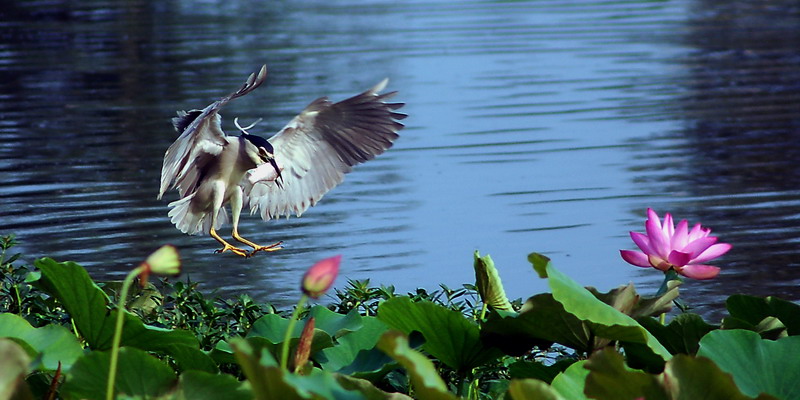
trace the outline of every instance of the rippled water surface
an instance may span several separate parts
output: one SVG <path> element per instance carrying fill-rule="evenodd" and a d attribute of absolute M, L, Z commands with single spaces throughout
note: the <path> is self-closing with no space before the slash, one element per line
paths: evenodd
<path fill-rule="evenodd" d="M 686 283 L 683 296 L 703 313 L 715 313 L 726 296 L 737 292 L 800 299 L 800 163 L 800 8 L 795 1 L 562 1 L 270 2 L 224 0 L 197 2 L 160 1 L 2 2 L 0 12 L 0 231 L 16 233 L 29 262 L 40 255 L 81 262 L 97 279 L 117 279 L 158 245 L 171 242 L 180 248 L 188 276 L 223 294 L 243 293 L 282 305 L 293 299 L 301 272 L 316 259 L 343 253 L 342 277 L 396 285 L 400 291 L 472 282 L 472 250 L 492 254 L 511 297 L 523 297 L 546 289 L 525 260 L 529 251 L 543 252 L 580 283 L 606 289 L 632 280 L 647 293 L 660 284 L 660 274 L 626 265 L 617 250 L 633 247 L 627 231 L 642 230 L 646 207 L 708 225 L 735 249 L 717 262 L 725 271 L 715 281 Z M 155 200 L 163 153 L 175 137 L 169 120 L 177 109 L 200 108 L 238 87 L 246 76 L 266 62 L 270 72 L 264 87 L 224 109 L 224 127 L 234 133 L 233 116 L 249 121 L 265 117 L 253 132 L 270 136 L 314 98 L 328 94 L 334 101 L 352 95 L 387 77 L 409 116 L 394 149 L 357 169 L 303 217 L 265 223 L 254 217 L 243 220 L 241 232 L 259 242 L 286 241 L 286 250 L 245 260 L 211 253 L 217 244 L 211 238 L 183 236 L 168 222 L 166 202 Z"/>

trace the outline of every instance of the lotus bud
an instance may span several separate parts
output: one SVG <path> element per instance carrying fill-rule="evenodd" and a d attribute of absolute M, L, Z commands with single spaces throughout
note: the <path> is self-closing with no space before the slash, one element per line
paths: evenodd
<path fill-rule="evenodd" d="M 313 265 L 304 275 L 302 281 L 302 289 L 305 294 L 310 297 L 316 299 L 323 295 L 332 285 L 338 274 L 341 258 L 341 254 L 333 257 L 327 258 L 320 261 Z"/>
<path fill-rule="evenodd" d="M 310 317 L 307 321 L 300 337 L 295 351 L 294 366 L 295 374 L 301 371 L 308 361 L 310 355 L 312 342 L 313 340 L 315 325 L 315 321 L 314 317 Z"/>
<path fill-rule="evenodd" d="M 164 245 L 150 255 L 140 266 L 143 271 L 139 274 L 141 287 L 146 286 L 150 274 L 174 276 L 180 274 L 181 270 L 181 263 L 178 251 L 173 245 Z"/>

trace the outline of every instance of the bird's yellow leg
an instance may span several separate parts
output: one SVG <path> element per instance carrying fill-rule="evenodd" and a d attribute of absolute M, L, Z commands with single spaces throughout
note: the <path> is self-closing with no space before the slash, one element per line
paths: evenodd
<path fill-rule="evenodd" d="M 213 227 L 210 230 L 210 235 L 221 244 L 223 245 L 223 248 L 215 251 L 215 253 L 222 253 L 226 251 L 230 251 L 235 254 L 239 256 L 245 257 L 249 257 L 251 254 L 246 251 L 246 250 L 233 246 L 218 235 Z"/>
<path fill-rule="evenodd" d="M 242 206 L 242 195 L 241 188 L 237 188 L 232 193 L 230 203 L 231 201 L 232 221 L 232 237 L 236 240 L 249 246 L 255 249 L 249 254 L 252 255 L 259 251 L 271 252 L 282 249 L 281 244 L 284 242 L 280 241 L 267 246 L 262 246 L 240 236 L 238 232 L 238 227 Z"/>
<path fill-rule="evenodd" d="M 233 229 L 232 235 L 234 239 L 251 247 L 254 249 L 250 255 L 252 255 L 259 251 L 271 252 L 274 251 L 281 250 L 283 241 L 279 241 L 270 245 L 264 246 L 259 245 L 249 240 L 244 238 L 239 235 L 237 229 Z"/>

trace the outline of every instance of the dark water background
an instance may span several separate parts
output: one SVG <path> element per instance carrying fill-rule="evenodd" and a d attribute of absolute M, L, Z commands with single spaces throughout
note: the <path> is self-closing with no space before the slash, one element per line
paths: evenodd
<path fill-rule="evenodd" d="M 118 279 L 158 245 L 171 242 L 181 249 L 187 275 L 224 295 L 243 293 L 284 306 L 295 301 L 299 276 L 313 261 L 338 253 L 345 255 L 338 288 L 349 278 L 396 285 L 400 291 L 472 282 L 472 250 L 493 255 L 510 297 L 524 297 L 546 289 L 525 260 L 529 251 L 543 252 L 578 282 L 605 290 L 632 280 L 644 293 L 655 291 L 662 277 L 656 271 L 633 268 L 619 259 L 618 248 L 634 248 L 627 231 L 642 231 L 646 207 L 708 226 L 735 249 L 717 262 L 724 272 L 714 281 L 686 283 L 682 296 L 701 313 L 717 316 L 728 294 L 775 295 L 800 300 L 800 6 L 795 0 L 755 1 L 419 1 L 397 2 L 341 1 L 43 1 L 4 1 L 0 7 L 0 233 L 16 233 L 29 262 L 41 255 L 80 262 L 98 279 Z M 163 152 L 175 138 L 169 121 L 177 109 L 201 108 L 239 86 L 246 76 L 266 62 L 270 70 L 266 85 L 223 110 L 225 128 L 234 133 L 232 119 L 266 118 L 253 132 L 270 136 L 315 97 L 327 95 L 338 101 L 388 77 L 410 116 L 396 146 L 385 155 L 358 168 L 302 218 L 268 222 L 246 217 L 241 233 L 261 243 L 286 240 L 286 250 L 246 260 L 211 253 L 217 244 L 211 238 L 183 236 L 168 222 L 166 202 L 155 200 Z"/>

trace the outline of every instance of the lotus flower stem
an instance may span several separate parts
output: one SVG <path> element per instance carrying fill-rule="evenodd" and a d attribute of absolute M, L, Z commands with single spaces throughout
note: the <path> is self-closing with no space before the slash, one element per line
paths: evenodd
<path fill-rule="evenodd" d="M 114 397 L 114 390 L 118 361 L 118 356 L 124 320 L 125 304 L 130 287 L 136 277 L 145 270 L 146 266 L 142 265 L 129 272 L 123 282 L 120 292 L 118 301 L 116 325 L 112 345 L 111 356 L 106 394 L 106 400 L 112 400 Z"/>
<path fill-rule="evenodd" d="M 676 270 L 672 268 L 664 272 L 664 279 L 659 289 L 656 294 L 656 297 L 662 296 L 669 291 L 669 282 L 674 280 L 682 282 L 683 280 L 680 276 L 676 271 Z M 659 320 L 662 325 L 666 325 L 666 312 L 659 315 Z"/>
<path fill-rule="evenodd" d="M 80 336 L 75 323 L 74 319 L 70 317 L 70 321 L 73 332 L 78 339 L 80 340 Z"/>
<path fill-rule="evenodd" d="M 298 317 L 306 302 L 309 297 L 303 293 L 290 319 L 284 339 L 282 346 L 281 360 L 280 365 L 284 371 L 288 371 L 288 367 L 289 347 L 291 339 Z"/>

